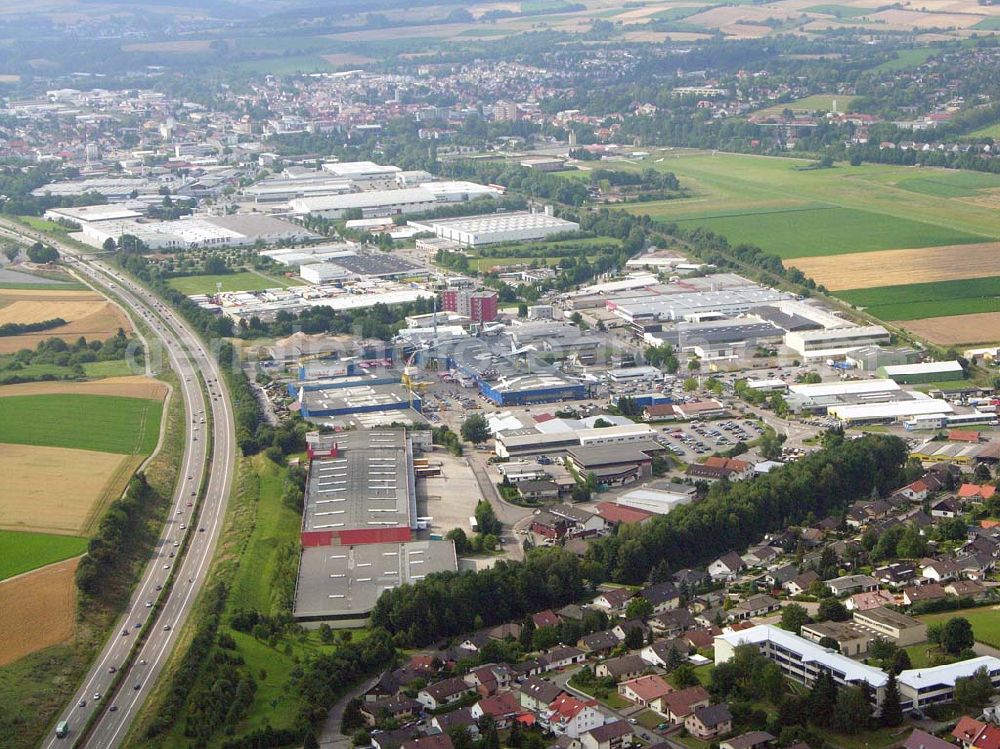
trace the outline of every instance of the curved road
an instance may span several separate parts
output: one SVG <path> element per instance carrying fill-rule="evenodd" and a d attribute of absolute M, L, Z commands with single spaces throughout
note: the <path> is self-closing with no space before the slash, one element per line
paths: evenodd
<path fill-rule="evenodd" d="M 182 469 L 164 529 L 126 609 L 70 703 L 56 719 L 70 724 L 68 738 L 56 738 L 54 723 L 41 745 L 46 749 L 74 746 L 109 749 L 120 745 L 166 663 L 205 580 L 221 529 L 235 468 L 235 429 L 230 401 L 216 360 L 186 323 L 153 294 L 101 261 L 80 254 L 72 247 L 2 221 L 5 229 L 33 240 L 40 239 L 58 247 L 67 263 L 96 285 L 117 296 L 134 313 L 139 315 L 163 344 L 179 380 L 187 422 Z M 148 635 L 124 674 L 117 674 L 134 648 L 141 628 L 148 626 Z M 193 517 L 198 490 L 207 471 L 207 487 L 198 517 Z M 80 742 L 83 727 L 97 711 L 102 711 L 85 741 Z M 189 542 L 182 560 L 172 556 L 181 550 L 186 533 Z M 112 692 L 114 678 L 122 677 L 117 690 Z M 166 584 L 171 573 L 175 574 L 172 587 Z M 211 455 L 207 431 L 212 428 Z M 204 379 L 208 393 L 206 398 L 200 378 Z"/>

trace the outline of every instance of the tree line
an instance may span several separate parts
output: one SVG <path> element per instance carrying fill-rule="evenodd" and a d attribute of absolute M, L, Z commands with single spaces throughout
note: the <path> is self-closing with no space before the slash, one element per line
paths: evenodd
<path fill-rule="evenodd" d="M 852 501 L 869 496 L 874 492 L 883 494 L 897 487 L 908 455 L 905 443 L 897 438 L 884 435 L 868 435 L 859 439 L 835 441 L 828 447 L 751 481 L 715 483 L 704 500 L 679 508 L 668 515 L 656 516 L 648 525 L 620 525 L 618 531 L 591 544 L 585 560 L 598 566 L 601 578 L 626 583 L 643 583 L 654 569 L 663 563 L 672 570 L 701 565 L 730 550 L 745 548 L 765 533 L 801 523 L 809 515 L 820 517 L 843 511 Z"/>

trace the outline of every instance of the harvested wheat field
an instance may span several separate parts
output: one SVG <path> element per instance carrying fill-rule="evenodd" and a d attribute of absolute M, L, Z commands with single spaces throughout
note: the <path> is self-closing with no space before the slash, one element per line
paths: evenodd
<path fill-rule="evenodd" d="M 121 495 L 144 456 L 130 456 L 106 452 L 4 443 L 0 443 L 0 474 L 6 478 L 0 483 L 0 529 L 71 535 L 90 535 L 108 504 Z"/>
<path fill-rule="evenodd" d="M 168 391 L 168 386 L 161 381 L 140 375 L 112 377 L 94 381 L 81 382 L 63 381 L 23 383 L 0 387 L 0 397 L 49 394 L 75 394 L 116 396 L 160 400 L 164 398 Z"/>
<path fill-rule="evenodd" d="M 912 249 L 889 250 L 826 256 L 791 258 L 784 261 L 785 267 L 795 267 L 830 290 L 869 288 L 927 282 L 966 279 L 1000 275 L 1000 242 L 988 242 Z"/>
<path fill-rule="evenodd" d="M 84 290 L 0 289 L 0 323 L 33 323 L 60 317 L 68 322 L 64 325 L 38 332 L 0 338 L 0 354 L 13 352 L 25 348 L 34 348 L 43 340 L 54 337 L 73 339 L 83 336 L 89 339 L 103 340 L 114 335 L 120 327 L 129 332 L 133 329 L 128 318 L 119 307 L 95 292 Z"/>
<path fill-rule="evenodd" d="M 79 558 L 57 563 L 0 583 L 0 667 L 41 649 L 58 644 L 70 638 L 74 630 L 76 591 L 74 577 Z"/>
<path fill-rule="evenodd" d="M 991 344 L 1000 342 L 1000 313 L 992 312 L 929 318 L 893 323 L 933 343 L 944 346 L 970 344 Z"/>

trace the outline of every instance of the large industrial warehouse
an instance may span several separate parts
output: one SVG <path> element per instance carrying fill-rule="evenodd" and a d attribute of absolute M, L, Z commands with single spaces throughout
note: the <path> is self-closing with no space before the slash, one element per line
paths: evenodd
<path fill-rule="evenodd" d="M 294 617 L 303 622 L 325 622 L 345 627 L 362 625 L 382 591 L 416 581 L 434 572 L 458 570 L 455 549 L 452 541 L 414 539 L 418 526 L 412 440 L 405 430 L 352 430 L 327 435 L 309 434 L 308 454 L 310 459 L 301 534 L 302 551 L 296 586 Z"/>
<path fill-rule="evenodd" d="M 525 212 L 518 212 L 490 214 L 410 223 L 416 228 L 433 232 L 440 237 L 453 240 L 470 247 L 475 247 L 506 242 L 539 240 L 554 234 L 578 231 L 579 224 L 556 217 L 548 213 Z"/>

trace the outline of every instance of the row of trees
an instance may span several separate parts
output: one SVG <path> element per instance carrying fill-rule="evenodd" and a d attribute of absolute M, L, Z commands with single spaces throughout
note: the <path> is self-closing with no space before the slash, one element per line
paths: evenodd
<path fill-rule="evenodd" d="M 424 645 L 437 639 L 507 622 L 520 620 L 528 614 L 552 607 L 560 607 L 579 599 L 587 589 L 579 560 L 574 555 L 559 548 L 529 549 L 523 562 L 500 560 L 493 568 L 477 573 L 444 572 L 432 575 L 414 585 L 403 586 L 387 591 L 379 598 L 371 618 L 372 626 L 385 629 L 391 633 L 398 644 L 408 646 Z"/>
<path fill-rule="evenodd" d="M 0 337 L 6 337 L 19 335 L 25 333 L 40 332 L 64 325 L 67 323 L 63 318 L 57 317 L 47 320 L 30 323 L 19 323 L 13 322 L 0 324 Z"/>
<path fill-rule="evenodd" d="M 810 513 L 819 518 L 842 510 L 854 500 L 889 491 L 898 485 L 907 454 L 905 442 L 887 435 L 869 435 L 856 440 L 842 441 L 750 482 L 730 483 L 723 481 L 712 486 L 705 500 L 678 509 L 643 526 L 624 525 L 614 534 L 598 540 L 589 546 L 586 561 L 597 566 L 596 577 L 627 583 L 641 583 L 648 579 L 652 570 L 663 562 L 672 570 L 703 564 L 731 549 L 745 547 L 765 533 L 801 523 Z"/>

